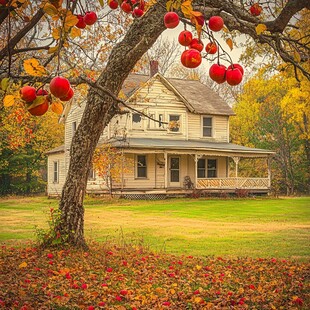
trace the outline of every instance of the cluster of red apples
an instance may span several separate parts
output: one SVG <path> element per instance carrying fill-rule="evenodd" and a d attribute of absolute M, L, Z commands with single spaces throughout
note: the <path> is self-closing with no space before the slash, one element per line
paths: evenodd
<path fill-rule="evenodd" d="M 145 4 L 144 0 L 124 0 L 120 5 L 121 10 L 127 14 L 129 14 L 131 13 L 133 17 L 138 18 L 142 16 L 144 14 L 145 10 Z M 117 0 L 108 0 L 108 4 L 110 8 L 114 10 L 118 8 L 119 4 L 119 1 Z"/>
<path fill-rule="evenodd" d="M 36 90 L 36 88 L 31 86 L 25 86 L 20 89 L 20 94 L 21 98 L 25 103 L 28 107 L 29 113 L 35 116 L 40 116 L 44 115 L 47 111 L 52 98 L 48 91 L 44 89 L 40 89 Z M 51 80 L 50 85 L 50 93 L 54 96 L 62 101 L 69 101 L 73 97 L 74 93 L 73 89 L 71 87 L 70 83 L 67 79 L 60 76 L 56 76 Z M 35 105 L 35 101 L 39 96 L 43 100 L 39 100 L 37 105 Z"/>
<path fill-rule="evenodd" d="M 188 48 L 181 54 L 181 63 L 188 68 L 197 68 L 201 64 L 203 56 L 200 54 L 203 50 L 204 46 L 203 42 L 198 38 L 193 38 L 191 31 L 184 30 L 179 35 L 178 40 L 181 45 Z M 218 62 L 218 63 L 211 66 L 209 71 L 209 75 L 211 79 L 220 84 L 226 82 L 232 86 L 240 84 L 242 80 L 244 71 L 241 65 L 237 64 L 232 64 L 227 68 Z M 208 22 L 208 29 L 215 32 L 221 31 L 224 25 L 223 19 L 219 16 L 212 16 Z M 164 18 L 164 23 L 167 28 L 175 28 L 179 23 L 179 17 L 177 13 L 173 12 L 167 12 Z M 218 49 L 217 43 L 214 41 L 210 41 L 205 48 L 207 55 L 217 53 Z M 202 27 L 204 24 L 204 20 L 201 16 L 200 22 Z"/>
<path fill-rule="evenodd" d="M 87 25 L 92 25 L 96 22 L 98 18 L 96 13 L 92 11 L 88 12 L 86 12 L 85 15 L 77 15 L 78 21 L 76 25 L 74 25 L 78 28 L 82 29 L 86 28 Z"/>

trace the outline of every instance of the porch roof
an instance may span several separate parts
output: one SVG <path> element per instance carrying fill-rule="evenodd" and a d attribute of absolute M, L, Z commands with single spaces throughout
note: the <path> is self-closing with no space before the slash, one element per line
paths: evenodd
<path fill-rule="evenodd" d="M 260 149 L 247 147 L 231 143 L 217 142 L 212 142 L 197 140 L 173 140 L 163 139 L 141 138 L 128 138 L 124 141 L 110 141 L 114 147 L 118 147 L 138 149 L 149 149 L 164 150 L 193 151 L 209 151 L 218 152 L 237 155 L 254 155 L 264 157 L 276 153 L 270 150 Z"/>

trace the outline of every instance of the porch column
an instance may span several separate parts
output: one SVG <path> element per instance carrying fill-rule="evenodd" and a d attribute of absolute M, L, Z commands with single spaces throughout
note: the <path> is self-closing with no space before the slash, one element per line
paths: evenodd
<path fill-rule="evenodd" d="M 233 160 L 235 164 L 235 176 L 237 179 L 238 175 L 238 166 L 240 159 L 240 157 L 232 157 Z"/>
<path fill-rule="evenodd" d="M 235 157 L 233 156 L 232 158 L 235 164 L 235 187 L 237 188 L 239 187 L 239 183 L 237 177 L 238 179 L 238 166 L 240 158 L 241 157 Z"/>
<path fill-rule="evenodd" d="M 164 188 L 167 189 L 167 185 L 168 181 L 167 183 L 168 169 L 168 158 L 167 153 L 165 150 L 164 152 L 165 167 L 164 180 Z"/>
<path fill-rule="evenodd" d="M 268 186 L 270 189 L 271 185 L 271 159 L 268 155 L 267 159 L 268 175 Z"/>

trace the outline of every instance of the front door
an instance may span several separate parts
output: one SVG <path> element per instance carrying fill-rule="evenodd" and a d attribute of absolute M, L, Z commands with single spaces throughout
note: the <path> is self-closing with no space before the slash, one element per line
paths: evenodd
<path fill-rule="evenodd" d="M 170 173 L 169 172 L 170 177 L 169 179 L 170 183 L 170 187 L 180 187 L 180 157 L 170 157 L 169 163 L 169 167 Z"/>

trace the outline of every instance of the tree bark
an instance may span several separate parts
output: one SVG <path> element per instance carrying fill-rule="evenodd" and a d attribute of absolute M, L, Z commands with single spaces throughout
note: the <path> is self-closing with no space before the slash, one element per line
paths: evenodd
<path fill-rule="evenodd" d="M 101 90 L 104 89 L 116 96 L 119 92 L 125 79 L 134 67 L 136 63 L 142 56 L 153 44 L 162 32 L 166 29 L 163 22 L 163 17 L 166 12 L 165 1 L 160 0 L 141 18 L 135 20 L 123 40 L 114 47 L 112 51 L 105 69 L 97 80 L 97 85 L 100 86 L 100 90 L 92 88 L 89 92 L 87 98 L 87 103 L 79 126 L 73 138 L 70 151 L 70 163 L 66 181 L 63 188 L 60 204 L 61 217 L 60 224 L 57 229 L 65 240 L 70 244 L 79 247 L 86 247 L 84 235 L 84 209 L 83 202 L 86 189 L 88 173 L 91 165 L 93 154 L 104 128 L 119 111 L 117 100 Z"/>

